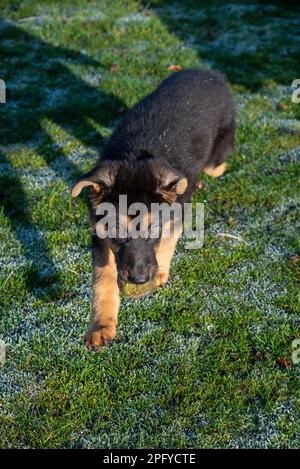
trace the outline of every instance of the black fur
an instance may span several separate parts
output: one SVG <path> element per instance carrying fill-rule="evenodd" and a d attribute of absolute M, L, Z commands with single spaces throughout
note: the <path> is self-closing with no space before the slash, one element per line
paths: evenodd
<path fill-rule="evenodd" d="M 188 188 L 183 198 L 187 201 L 195 189 L 198 174 L 202 171 L 205 166 L 218 166 L 226 160 L 234 145 L 234 105 L 225 80 L 221 74 L 215 71 L 197 70 L 192 69 L 173 74 L 162 82 L 154 92 L 147 96 L 125 115 L 121 123 L 112 136 L 105 147 L 100 163 L 114 160 L 121 163 L 119 171 L 119 193 L 130 193 L 135 192 L 133 199 L 139 198 L 148 186 L 150 191 L 154 193 L 155 178 L 149 173 L 147 162 L 152 159 L 158 164 L 169 165 L 188 179 Z"/>

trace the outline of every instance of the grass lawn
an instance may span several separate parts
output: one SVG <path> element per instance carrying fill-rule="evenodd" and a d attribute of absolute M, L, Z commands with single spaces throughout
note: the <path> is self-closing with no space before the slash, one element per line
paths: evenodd
<path fill-rule="evenodd" d="M 0 78 L 6 80 L 7 103 L 0 106 L 0 337 L 7 345 L 6 363 L 0 370 L 0 447 L 63 448 L 174 448 L 299 447 L 300 366 L 292 362 L 293 341 L 300 338 L 300 258 L 300 164 L 300 105 L 291 102 L 291 82 L 300 77 L 299 8 L 276 2 L 167 1 L 101 0 L 49 1 L 2 0 L 0 30 Z M 237 144 L 227 173 L 217 181 L 204 176 L 205 189 L 195 195 L 194 202 L 205 202 L 205 245 L 201 250 L 187 251 L 181 241 L 173 262 L 171 283 L 143 300 L 122 300 L 118 340 L 98 355 L 84 350 L 82 342 L 90 313 L 91 269 L 88 218 L 84 197 L 71 201 L 70 189 L 77 176 L 90 168 L 124 111 L 168 76 L 170 65 L 216 67 L 227 74 L 235 97 L 237 112 Z M 220 233 L 229 233 L 242 239 L 223 238 Z"/>

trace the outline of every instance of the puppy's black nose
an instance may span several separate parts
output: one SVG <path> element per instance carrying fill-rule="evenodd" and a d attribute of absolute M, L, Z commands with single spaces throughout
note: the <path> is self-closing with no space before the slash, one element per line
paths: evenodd
<path fill-rule="evenodd" d="M 149 281 L 150 278 L 148 274 L 147 275 L 131 276 L 130 275 L 128 279 L 131 283 L 138 284 L 143 284 Z"/>

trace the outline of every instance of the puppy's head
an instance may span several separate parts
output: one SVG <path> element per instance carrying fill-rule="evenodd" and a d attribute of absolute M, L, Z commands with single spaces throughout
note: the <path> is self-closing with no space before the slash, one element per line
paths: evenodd
<path fill-rule="evenodd" d="M 155 160 L 141 161 L 132 165 L 128 162 L 107 161 L 101 163 L 91 171 L 80 178 L 71 191 L 73 197 L 78 196 L 84 187 L 90 188 L 89 198 L 92 217 L 97 235 L 101 230 L 101 237 L 107 237 L 111 249 L 115 255 L 120 280 L 136 284 L 146 283 L 155 277 L 158 267 L 156 254 L 163 231 L 163 221 L 160 216 L 154 227 L 151 205 L 163 203 L 172 204 L 186 191 L 187 181 L 181 174 L 165 164 Z M 124 197 L 126 195 L 126 206 L 124 212 Z"/>

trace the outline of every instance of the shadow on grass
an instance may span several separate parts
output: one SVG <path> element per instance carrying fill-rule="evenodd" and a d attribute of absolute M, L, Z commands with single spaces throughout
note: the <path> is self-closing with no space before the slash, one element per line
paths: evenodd
<path fill-rule="evenodd" d="M 291 85 L 292 81 L 300 76 L 300 65 L 299 56 L 300 52 L 298 19 L 300 12 L 297 2 L 269 1 L 248 2 L 244 1 L 225 2 L 218 0 L 187 0 L 183 2 L 174 0 L 146 0 L 142 2 L 145 8 L 152 8 L 172 34 L 176 35 L 182 42 L 197 51 L 201 60 L 226 74 L 231 84 L 239 85 L 247 89 L 254 91 L 265 85 L 267 81 L 272 80 L 279 84 Z"/>
<path fill-rule="evenodd" d="M 33 140 L 38 142 L 38 153 L 59 179 L 64 178 L 69 186 L 80 173 L 79 168 L 63 154 L 44 127 L 43 123 L 45 119 L 58 125 L 86 145 L 97 148 L 102 144 L 103 136 L 89 123 L 89 118 L 103 126 L 108 126 L 126 106 L 115 97 L 92 86 L 77 76 L 68 68 L 67 64 L 76 64 L 96 68 L 101 64 L 81 53 L 49 44 L 26 32 L 9 22 L 0 21 L 1 57 L 1 78 L 5 81 L 7 89 L 7 103 L 1 105 L 0 124 L 0 142 L 2 150 L 0 162 L 7 167 L 11 164 L 5 148 L 15 144 L 27 146 Z M 26 257 L 34 272 L 28 272 L 27 287 L 36 294 L 44 292 L 42 288 L 54 282 L 59 283 L 60 274 L 51 257 L 51 253 L 42 234 L 33 223 L 27 196 L 18 173 L 11 168 L 7 177 L 7 172 L 0 176 L 0 206 L 8 218 L 17 238 L 22 245 Z M 39 265 L 48 265 L 47 276 L 41 274 Z M 26 227 L 34 238 L 34 242 L 23 235 Z M 58 158 L 63 158 L 63 172 L 60 165 L 54 165 Z M 37 253 L 41 259 L 37 262 Z"/>

